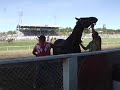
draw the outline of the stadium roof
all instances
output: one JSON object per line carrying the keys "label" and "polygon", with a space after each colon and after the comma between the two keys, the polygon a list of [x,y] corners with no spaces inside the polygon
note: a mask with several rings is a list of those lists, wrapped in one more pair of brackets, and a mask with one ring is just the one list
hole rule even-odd
{"label": "stadium roof", "polygon": [[18,29],[18,26],[24,28],[43,28],[41,27],[50,28],[59,28],[59,26],[55,25],[36,25],[24,24],[20,24],[22,25],[17,25],[17,27]]}

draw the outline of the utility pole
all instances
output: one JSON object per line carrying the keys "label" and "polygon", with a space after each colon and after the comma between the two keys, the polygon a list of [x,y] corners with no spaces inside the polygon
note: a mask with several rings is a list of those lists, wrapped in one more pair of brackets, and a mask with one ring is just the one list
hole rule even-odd
{"label": "utility pole", "polygon": [[[5,6],[3,9],[3,13],[4,17],[2,18],[8,18],[6,17],[7,13],[6,15],[7,9]],[[6,23],[5,22],[5,24],[6,24]],[[6,31],[6,28],[5,29]]]}
{"label": "utility pole", "polygon": [[22,24],[22,20],[23,12],[21,9],[18,13],[19,17],[19,20],[18,25]]}
{"label": "utility pole", "polygon": [[56,25],[56,16],[54,16],[54,25]]}

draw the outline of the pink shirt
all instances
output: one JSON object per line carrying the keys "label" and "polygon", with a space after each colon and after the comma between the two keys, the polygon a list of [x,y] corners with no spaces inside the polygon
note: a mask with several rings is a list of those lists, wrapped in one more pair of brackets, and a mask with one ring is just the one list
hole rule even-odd
{"label": "pink shirt", "polygon": [[37,56],[45,56],[50,55],[51,44],[47,42],[45,42],[45,44],[41,46],[39,43],[35,45],[34,49],[36,50],[37,54]]}

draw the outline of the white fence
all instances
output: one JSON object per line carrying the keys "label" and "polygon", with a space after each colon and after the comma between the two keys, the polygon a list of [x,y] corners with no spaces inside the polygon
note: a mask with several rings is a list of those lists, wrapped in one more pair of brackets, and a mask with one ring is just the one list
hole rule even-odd
{"label": "white fence", "polygon": [[[99,51],[93,52],[83,53],[69,54],[57,55],[53,56],[39,57],[23,58],[14,59],[6,60],[0,60],[0,65],[8,65],[6,64],[15,65],[21,63],[26,64],[24,63],[37,62],[56,62],[63,61],[63,90],[78,90],[78,78],[77,74],[78,70],[78,61],[82,60],[83,59],[79,59],[82,57],[94,56],[102,54],[103,55],[107,55],[107,59],[108,58],[110,62],[115,64],[115,63],[119,64],[118,63],[120,64],[120,49],[112,49],[114,50]],[[80,58],[78,59],[79,56]],[[102,61],[102,56],[101,59]],[[10,77],[9,75],[8,77]]]}
{"label": "white fence", "polygon": [[29,50],[33,49],[34,45],[27,45],[25,46],[2,46],[0,47],[0,51],[4,51],[15,50]]}
{"label": "white fence", "polygon": [[[25,46],[0,46],[0,51],[4,51],[17,50],[32,50],[35,45],[27,45]],[[120,41],[115,41],[117,42],[102,42],[105,44],[102,44],[102,46],[103,50],[105,46],[108,47],[109,46],[110,48],[110,45],[112,49],[114,46],[117,47],[120,45]],[[85,45],[89,43],[84,43]]]}

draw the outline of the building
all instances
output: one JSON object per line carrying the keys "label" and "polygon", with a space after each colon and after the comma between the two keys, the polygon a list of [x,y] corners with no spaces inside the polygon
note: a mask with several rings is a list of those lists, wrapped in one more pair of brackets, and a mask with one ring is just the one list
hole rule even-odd
{"label": "building", "polygon": [[23,33],[24,36],[38,36],[42,34],[47,35],[57,35],[57,34],[56,30],[60,28],[57,26],[50,26],[46,25],[42,26],[36,25],[17,25],[17,26],[16,30]]}

